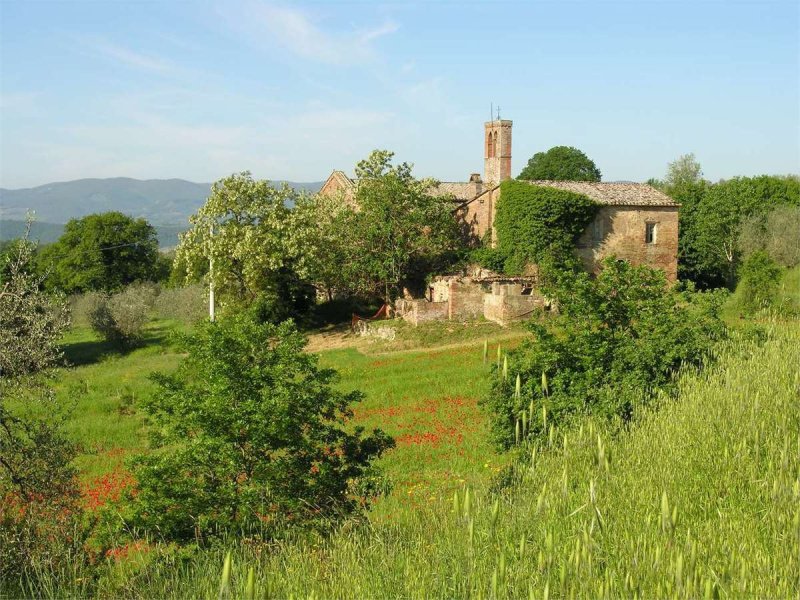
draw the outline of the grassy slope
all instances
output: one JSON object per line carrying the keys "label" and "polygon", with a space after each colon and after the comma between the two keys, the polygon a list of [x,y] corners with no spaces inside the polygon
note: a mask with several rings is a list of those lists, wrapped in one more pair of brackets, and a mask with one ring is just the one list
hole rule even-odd
{"label": "grassy slope", "polygon": [[[587,421],[580,430],[553,434],[552,439],[524,469],[521,483],[496,498],[477,486],[466,506],[462,492],[455,511],[451,500],[433,501],[408,513],[401,522],[345,527],[327,542],[287,544],[281,551],[268,554],[240,545],[234,545],[233,587],[241,591],[247,566],[256,567],[258,592],[274,597],[514,597],[581,596],[796,597],[800,589],[800,511],[800,405],[799,401],[800,327],[796,322],[772,327],[771,338],[762,348],[738,340],[722,355],[718,366],[699,375],[687,374],[681,378],[679,401],[666,401],[660,411],[642,415],[633,428],[612,438],[606,430]],[[104,593],[151,597],[210,596],[218,591],[222,552],[209,550],[182,567],[140,571],[135,579],[122,565],[103,585]]]}
{"label": "grassy slope", "polygon": [[[497,470],[506,458],[496,456],[486,440],[486,422],[476,406],[486,384],[488,368],[482,361],[482,336],[496,337],[519,336],[520,330],[503,330],[490,324],[449,333],[437,325],[428,330],[427,343],[436,338],[458,344],[445,350],[393,351],[408,347],[421,333],[403,331],[394,342],[378,341],[365,346],[382,353],[369,356],[352,348],[321,352],[321,365],[334,368],[341,374],[340,387],[363,390],[366,398],[355,408],[354,424],[381,428],[397,438],[398,446],[380,461],[395,487],[391,497],[371,514],[375,519],[394,519],[399,511],[450,493],[458,485],[481,482]],[[147,376],[154,371],[172,371],[182,359],[169,340],[176,323],[157,321],[148,327],[144,347],[122,355],[85,328],[75,328],[63,342],[67,358],[74,366],[63,371],[57,385],[58,394],[65,402],[74,398],[75,408],[67,430],[84,448],[77,464],[87,485],[122,466],[126,457],[147,447],[142,415],[136,411],[137,402],[155,391]],[[489,348],[493,357],[497,347],[494,342]],[[515,340],[502,340],[503,349]]]}

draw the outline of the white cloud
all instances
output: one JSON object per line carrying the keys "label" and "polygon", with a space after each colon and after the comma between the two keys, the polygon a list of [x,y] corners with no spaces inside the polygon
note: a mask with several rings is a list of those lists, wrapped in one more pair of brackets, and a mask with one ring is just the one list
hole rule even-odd
{"label": "white cloud", "polygon": [[398,30],[399,26],[391,21],[386,21],[371,28],[346,32],[328,32],[316,23],[308,13],[294,7],[280,6],[269,3],[256,3],[247,5],[245,18],[252,17],[248,26],[260,29],[255,35],[261,39],[265,30],[272,38],[293,53],[307,59],[328,64],[342,65],[364,63],[376,58],[372,45],[374,41]]}
{"label": "white cloud", "polygon": [[104,39],[95,37],[81,37],[78,41],[86,48],[101,57],[112,60],[125,66],[139,70],[164,74],[174,72],[174,66],[167,60],[160,57],[138,52],[117,44],[112,43]]}

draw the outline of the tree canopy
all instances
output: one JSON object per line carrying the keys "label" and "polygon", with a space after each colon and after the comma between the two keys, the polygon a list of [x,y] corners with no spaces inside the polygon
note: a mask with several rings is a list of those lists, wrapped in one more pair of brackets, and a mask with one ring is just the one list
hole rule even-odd
{"label": "tree canopy", "polygon": [[314,277],[345,292],[381,297],[389,304],[401,294],[404,286],[419,287],[427,274],[450,266],[461,248],[461,240],[457,222],[452,213],[453,204],[450,198],[432,194],[437,182],[430,179],[416,179],[408,163],[392,164],[393,152],[377,150],[356,165],[357,188],[353,202],[348,202],[343,198],[318,197],[316,201],[317,218],[309,218],[310,232],[303,238],[311,242],[310,252],[315,256]]}
{"label": "tree canopy", "polygon": [[536,153],[528,162],[526,166],[519,175],[517,179],[528,180],[554,180],[599,182],[601,178],[601,172],[590,158],[577,148],[565,146],[556,146],[545,152]]}
{"label": "tree canopy", "polygon": [[251,305],[258,302],[263,305],[268,320],[275,321],[299,315],[310,302],[308,285],[300,278],[305,264],[302,235],[303,228],[297,226],[298,214],[289,207],[303,200],[301,194],[286,185],[276,188],[268,180],[255,180],[249,172],[241,172],[215,182],[205,203],[190,219],[191,228],[181,236],[175,255],[174,269],[191,282],[204,277],[212,281],[222,305]]}
{"label": "tree canopy", "polygon": [[166,276],[166,267],[160,259],[156,231],[145,219],[136,219],[119,212],[106,212],[70,220],[66,225],[63,234],[58,241],[42,249],[38,258],[39,267],[48,271],[47,286],[69,293],[97,290],[112,291],[137,281],[156,281]]}
{"label": "tree canopy", "polygon": [[768,176],[738,177],[713,184],[702,182],[683,182],[672,187],[669,191],[674,198],[681,203],[680,242],[680,271],[703,287],[734,286],[737,269],[743,256],[739,240],[742,223],[748,219],[765,217],[768,213],[781,206],[800,206],[800,180],[792,177]]}

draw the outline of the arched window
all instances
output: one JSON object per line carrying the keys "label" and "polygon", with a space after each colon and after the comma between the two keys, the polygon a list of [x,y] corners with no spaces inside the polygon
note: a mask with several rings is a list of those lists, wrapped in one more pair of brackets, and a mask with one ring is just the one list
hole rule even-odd
{"label": "arched window", "polygon": [[494,148],[493,133],[491,132],[490,131],[487,137],[487,150],[486,155],[489,159],[490,158],[494,156]]}

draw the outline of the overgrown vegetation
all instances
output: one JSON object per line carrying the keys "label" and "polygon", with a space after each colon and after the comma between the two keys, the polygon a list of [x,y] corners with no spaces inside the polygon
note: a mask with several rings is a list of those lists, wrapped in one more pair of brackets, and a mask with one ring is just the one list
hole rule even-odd
{"label": "overgrown vegetation", "polygon": [[689,365],[701,365],[709,356],[716,341],[724,338],[725,328],[718,315],[722,298],[717,294],[705,294],[669,287],[662,271],[608,258],[595,279],[585,273],[563,272],[552,281],[546,292],[558,305],[558,315],[531,320],[528,326],[532,336],[516,349],[494,371],[492,389],[485,400],[493,425],[495,443],[507,448],[525,439],[540,440],[547,435],[549,425],[562,427],[588,415],[601,419],[628,419],[669,382],[678,370]]}
{"label": "overgrown vegetation", "polygon": [[[631,426],[620,432],[606,422],[584,419],[565,429],[554,427],[550,436],[518,453],[516,475],[500,492],[489,492],[486,482],[459,488],[456,494],[423,502],[382,522],[347,525],[327,539],[284,540],[268,548],[234,539],[188,558],[167,547],[142,547],[106,560],[102,577],[94,587],[89,572],[79,568],[69,585],[49,595],[181,598],[225,594],[238,598],[251,588],[256,597],[521,597],[793,597],[798,593],[796,531],[800,515],[798,511],[797,473],[800,468],[800,417],[796,401],[797,375],[793,365],[800,362],[797,323],[769,326],[766,344],[736,335],[719,349],[717,365],[702,371],[686,370],[677,379],[678,398],[658,395],[652,407],[637,415]],[[228,553],[232,557],[223,577],[223,564]],[[472,352],[480,361],[481,348],[473,345]]]}
{"label": "overgrown vegetation", "polygon": [[[758,177],[739,177],[713,184],[703,181],[682,181],[665,190],[680,203],[679,278],[692,280],[701,288],[725,287],[735,289],[738,268],[747,252],[766,248],[764,227],[769,223],[768,214],[776,210],[781,211],[800,206],[800,179],[795,177],[762,176]],[[796,247],[800,242],[800,235],[788,225],[792,221],[776,222],[773,216],[774,235],[769,237],[777,244],[775,251]]]}
{"label": "overgrown vegetation", "polygon": [[478,250],[474,257],[486,267],[509,274],[521,274],[531,264],[547,264],[558,269],[574,262],[573,250],[577,239],[593,219],[599,206],[588,197],[568,191],[532,185],[524,182],[510,180],[501,183],[501,200],[497,206],[495,221],[497,236],[496,248],[485,247]]}
{"label": "overgrown vegetation", "polygon": [[56,579],[66,564],[74,560],[74,552],[81,545],[79,498],[74,466],[75,447],[62,433],[63,412],[48,386],[47,376],[62,358],[56,343],[69,323],[64,300],[42,293],[43,279],[36,274],[32,261],[35,247],[25,235],[8,253],[0,276],[0,594],[8,581],[36,577],[36,571],[43,570]]}

